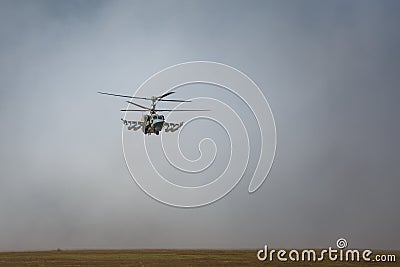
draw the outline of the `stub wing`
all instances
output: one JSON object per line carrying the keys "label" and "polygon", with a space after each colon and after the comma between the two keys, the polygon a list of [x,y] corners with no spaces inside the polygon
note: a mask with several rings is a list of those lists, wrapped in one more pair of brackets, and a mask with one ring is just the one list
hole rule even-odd
{"label": "stub wing", "polygon": [[[127,126],[128,130],[139,131],[141,128],[143,131],[144,123],[143,121],[132,121],[126,120],[121,118],[121,120],[123,123],[123,124]],[[183,126],[183,122],[177,123],[170,123],[164,122],[162,130],[163,128],[165,132],[174,132],[176,131]]]}
{"label": "stub wing", "polygon": [[123,124],[127,126],[128,130],[132,130],[136,131],[140,129],[144,126],[144,123],[141,121],[131,121],[125,120],[121,118],[121,119],[123,123]]}
{"label": "stub wing", "polygon": [[178,130],[179,128],[183,126],[183,122],[177,123],[166,123],[165,121],[163,128],[165,132],[174,132]]}

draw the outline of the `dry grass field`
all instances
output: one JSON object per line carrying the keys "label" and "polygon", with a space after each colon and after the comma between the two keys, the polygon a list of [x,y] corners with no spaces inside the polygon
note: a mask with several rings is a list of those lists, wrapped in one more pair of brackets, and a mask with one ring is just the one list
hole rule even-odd
{"label": "dry grass field", "polygon": [[0,253],[0,266],[366,266],[370,267],[377,266],[400,266],[400,251],[380,251],[381,254],[395,254],[397,262],[376,263],[356,262],[334,262],[326,261],[313,263],[307,262],[280,262],[276,261],[272,262],[261,262],[257,260],[256,254],[256,250],[160,250],[145,249],[147,250],[74,250],[25,252],[4,252]]}

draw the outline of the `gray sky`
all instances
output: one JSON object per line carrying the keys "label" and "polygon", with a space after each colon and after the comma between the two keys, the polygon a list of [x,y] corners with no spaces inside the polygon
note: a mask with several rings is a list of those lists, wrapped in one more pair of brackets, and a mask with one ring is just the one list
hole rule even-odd
{"label": "gray sky", "polygon": [[[345,237],[351,247],[399,249],[398,228],[400,217],[398,212],[400,179],[399,160],[400,68],[399,3],[394,1],[236,1],[64,1],[0,1],[0,120],[2,124],[0,135],[0,250],[19,250],[71,248],[258,248],[267,243],[270,247],[333,247],[338,237]],[[122,100],[98,95],[97,90],[132,94],[148,77],[166,67],[191,60],[207,60],[225,63],[245,72],[258,84],[267,98],[275,115],[278,137],[277,155],[268,179],[255,194],[247,194],[254,159],[245,176],[236,188],[222,200],[203,208],[181,209],[164,205],[147,196],[131,179],[122,155],[120,109],[125,107]],[[203,94],[214,91],[205,87]],[[190,146],[190,137],[185,141]]]}

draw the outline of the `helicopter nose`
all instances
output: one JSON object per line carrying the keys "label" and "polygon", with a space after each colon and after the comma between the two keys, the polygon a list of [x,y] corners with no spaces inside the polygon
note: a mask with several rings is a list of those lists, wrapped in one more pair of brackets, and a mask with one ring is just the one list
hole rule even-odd
{"label": "helicopter nose", "polygon": [[159,119],[157,119],[153,121],[153,124],[156,131],[160,131],[162,128],[164,121]]}

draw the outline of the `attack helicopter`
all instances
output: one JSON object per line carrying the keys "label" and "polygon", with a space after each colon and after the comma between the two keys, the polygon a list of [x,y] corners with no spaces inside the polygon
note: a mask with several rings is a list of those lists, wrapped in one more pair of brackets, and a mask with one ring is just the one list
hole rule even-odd
{"label": "attack helicopter", "polygon": [[[183,122],[177,123],[169,123],[165,121],[165,116],[156,112],[174,112],[178,111],[182,112],[191,111],[209,111],[206,109],[177,109],[179,110],[171,109],[157,109],[156,106],[160,101],[171,102],[191,102],[190,100],[170,99],[164,99],[164,98],[176,92],[169,92],[165,93],[160,96],[144,97],[132,96],[124,95],[102,92],[97,92],[100,94],[118,97],[126,98],[131,99],[125,102],[129,103],[142,109],[122,109],[119,111],[126,112],[148,112],[148,114],[143,115],[141,121],[129,121],[121,118],[124,125],[128,126],[128,130],[136,130],[142,129],[144,133],[148,135],[154,134],[159,135],[163,128],[165,132],[174,132],[183,126]],[[150,100],[152,102],[150,107],[143,106],[132,101],[132,99]]]}

